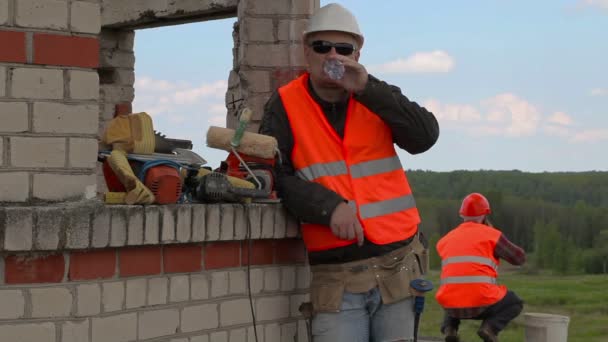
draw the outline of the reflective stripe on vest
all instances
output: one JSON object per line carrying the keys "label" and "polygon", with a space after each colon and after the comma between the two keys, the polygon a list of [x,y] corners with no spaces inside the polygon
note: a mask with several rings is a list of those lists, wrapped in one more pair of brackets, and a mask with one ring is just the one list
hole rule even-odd
{"label": "reflective stripe on vest", "polygon": [[[416,204],[413,195],[407,195],[400,197],[396,198],[363,205],[360,206],[360,215],[362,219],[366,219],[393,213],[408,209],[415,208]],[[357,212],[357,206],[356,201],[352,200],[348,200],[348,205]]]}
{"label": "reflective stripe on vest", "polygon": [[[350,169],[352,178],[360,178],[402,169],[403,168],[398,157],[397,156],[364,162],[352,165]],[[335,161],[337,162],[324,163],[320,163],[309,166],[296,171],[296,175],[304,180],[313,181],[318,178],[326,176],[336,176],[348,174],[348,169],[346,163],[343,161]]]}
{"label": "reflective stripe on vest", "polygon": [[457,256],[455,257],[451,257],[447,258],[442,261],[442,267],[443,267],[450,264],[459,263],[466,263],[468,262],[477,263],[489,266],[495,269],[498,267],[491,259],[483,257],[477,256]]}
{"label": "reflective stripe on vest", "polygon": [[496,279],[491,277],[483,276],[459,276],[457,277],[448,277],[441,279],[441,285],[450,284],[464,284],[481,283],[496,284]]}

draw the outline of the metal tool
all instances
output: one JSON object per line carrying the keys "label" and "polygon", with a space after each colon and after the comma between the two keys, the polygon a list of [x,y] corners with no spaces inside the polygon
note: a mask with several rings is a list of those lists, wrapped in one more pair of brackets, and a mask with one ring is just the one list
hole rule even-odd
{"label": "metal tool", "polygon": [[424,294],[425,293],[433,289],[433,285],[430,281],[423,279],[415,279],[410,282],[410,287],[414,289],[417,293],[421,293],[423,295],[416,295],[414,298],[414,307],[413,309],[415,314],[414,331],[414,342],[417,342],[419,324],[421,313],[423,312],[425,299]]}
{"label": "metal tool", "polygon": [[196,199],[202,202],[238,201],[239,199],[246,198],[265,198],[269,196],[270,192],[266,189],[257,189],[239,188],[232,185],[224,174],[216,172],[212,172],[202,177],[196,189],[195,194]]}

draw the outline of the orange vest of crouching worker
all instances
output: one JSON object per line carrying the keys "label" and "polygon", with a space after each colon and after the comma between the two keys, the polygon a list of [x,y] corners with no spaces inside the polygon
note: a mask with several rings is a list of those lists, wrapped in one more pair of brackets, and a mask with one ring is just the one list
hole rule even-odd
{"label": "orange vest of crouching worker", "polygon": [[[403,168],[395,151],[390,129],[379,117],[353,98],[349,99],[343,139],[339,137],[326,119],[324,113],[307,91],[308,74],[304,74],[278,90],[290,123],[294,141],[294,145],[291,158],[298,177],[308,181],[316,182],[337,193],[349,201],[349,205],[355,209],[367,240],[377,244],[385,244],[406,239],[414,235],[420,220],[413,196]],[[320,251],[353,244],[357,240],[343,240],[334,236],[328,226],[302,222],[302,236],[308,251]]]}
{"label": "orange vest of crouching worker", "polygon": [[441,279],[441,284],[436,295],[436,299],[441,306],[447,309],[452,308],[464,308],[486,306],[496,303],[504,297],[507,291],[506,286],[496,285],[497,271],[499,260],[494,255],[495,247],[501,235],[499,230],[475,222],[465,222],[444,236],[437,244],[437,250],[442,260]]}

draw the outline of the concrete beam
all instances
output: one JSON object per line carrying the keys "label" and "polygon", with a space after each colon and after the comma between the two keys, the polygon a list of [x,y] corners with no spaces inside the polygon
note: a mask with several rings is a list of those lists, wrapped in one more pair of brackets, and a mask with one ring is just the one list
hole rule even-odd
{"label": "concrete beam", "polygon": [[238,0],[131,0],[127,1],[121,0],[102,0],[102,27],[106,28],[121,29],[139,29],[182,24],[186,23],[228,18],[237,16],[237,10]]}

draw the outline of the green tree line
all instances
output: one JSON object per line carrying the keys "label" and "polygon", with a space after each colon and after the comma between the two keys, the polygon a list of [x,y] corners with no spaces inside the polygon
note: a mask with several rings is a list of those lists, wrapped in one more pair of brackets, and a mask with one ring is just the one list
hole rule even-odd
{"label": "green tree line", "polygon": [[438,268],[439,262],[434,245],[439,238],[462,222],[458,214],[463,197],[472,192],[480,192],[488,198],[492,206],[491,222],[512,241],[525,249],[528,254],[527,267],[532,270],[547,269],[561,274],[582,273],[608,273],[608,172],[554,173],[528,173],[517,171],[458,171],[452,172],[408,171],[407,175],[422,217],[422,229],[431,241],[431,260],[433,268]]}

